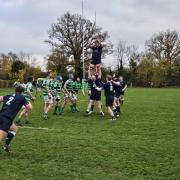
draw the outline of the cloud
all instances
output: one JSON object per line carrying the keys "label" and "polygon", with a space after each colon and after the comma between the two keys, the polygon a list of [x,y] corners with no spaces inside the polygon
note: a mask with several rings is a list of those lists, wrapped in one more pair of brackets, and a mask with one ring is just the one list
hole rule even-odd
{"label": "cloud", "polygon": [[[180,7],[180,0],[130,0],[126,1],[122,0],[115,0],[111,1],[105,0],[84,0],[85,17],[94,21],[95,11],[97,15],[97,24],[109,32],[111,39],[114,44],[117,44],[118,40],[121,39],[131,44],[135,44],[143,49],[145,41],[151,37],[154,33],[168,29],[173,29],[180,30],[180,15],[179,11]],[[57,17],[61,16],[66,12],[76,13],[81,14],[81,0],[32,0],[0,0],[0,52],[7,52],[11,51],[16,52],[23,51],[29,53],[36,54],[39,59],[43,61],[42,57],[49,53],[49,47],[43,42],[47,37],[47,32],[52,23],[56,22]],[[108,57],[111,62],[114,57]]]}

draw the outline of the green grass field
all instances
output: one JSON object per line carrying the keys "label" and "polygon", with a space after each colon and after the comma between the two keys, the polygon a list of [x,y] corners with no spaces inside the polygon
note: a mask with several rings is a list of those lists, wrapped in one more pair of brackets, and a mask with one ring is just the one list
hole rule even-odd
{"label": "green grass field", "polygon": [[[13,153],[9,155],[0,150],[0,179],[9,180],[15,179],[19,180],[58,179],[115,179],[119,180],[134,179],[140,180],[145,179],[149,179],[180,180],[180,89],[141,89],[128,89],[126,96],[126,100],[122,110],[122,116],[115,122],[111,122],[108,114],[103,120],[97,112],[88,117],[84,114],[87,104],[87,97],[80,98],[79,107],[80,112],[75,114],[69,113],[69,107],[67,107],[63,116],[52,116],[49,120],[45,121],[41,119],[43,103],[42,99],[37,100],[34,104],[34,108],[31,114],[30,118],[32,122],[31,127],[49,128],[49,130],[43,129],[36,129],[20,128],[13,145]],[[8,94],[11,90],[0,89],[0,94]]]}

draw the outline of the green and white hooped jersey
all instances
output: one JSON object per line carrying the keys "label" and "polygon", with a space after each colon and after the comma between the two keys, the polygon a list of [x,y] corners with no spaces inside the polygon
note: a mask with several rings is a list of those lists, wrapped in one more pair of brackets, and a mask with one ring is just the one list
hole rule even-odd
{"label": "green and white hooped jersey", "polygon": [[69,78],[66,82],[66,86],[68,91],[73,91],[74,87],[74,81],[70,79]]}
{"label": "green and white hooped jersey", "polygon": [[56,95],[60,96],[61,95],[62,87],[62,82],[60,81],[55,81],[54,84],[54,88],[56,91]]}
{"label": "green and white hooped jersey", "polygon": [[82,84],[78,82],[74,82],[74,90],[76,90],[77,91],[82,89]]}
{"label": "green and white hooped jersey", "polygon": [[15,81],[14,83],[14,87],[19,87],[17,86],[21,85],[19,81]]}
{"label": "green and white hooped jersey", "polygon": [[50,80],[49,79],[45,79],[43,82],[42,87],[43,85],[43,96],[47,96],[48,94],[47,87],[46,89],[47,85],[49,88]]}
{"label": "green and white hooped jersey", "polygon": [[33,91],[33,86],[31,82],[26,83],[28,84],[23,84],[24,90],[25,88],[24,95],[27,101],[30,101],[31,99],[31,97],[28,93],[28,91],[32,91],[31,92]]}
{"label": "green and white hooped jersey", "polygon": [[54,85],[55,87],[55,81],[54,80],[50,80],[49,84],[49,88],[50,92],[53,92],[55,89]]}

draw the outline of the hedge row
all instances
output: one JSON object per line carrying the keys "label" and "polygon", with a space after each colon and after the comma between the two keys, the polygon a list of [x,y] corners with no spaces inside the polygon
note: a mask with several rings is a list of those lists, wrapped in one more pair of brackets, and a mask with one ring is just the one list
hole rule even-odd
{"label": "hedge row", "polygon": [[0,88],[4,88],[13,87],[13,83],[14,85],[13,81],[9,80],[0,80]]}

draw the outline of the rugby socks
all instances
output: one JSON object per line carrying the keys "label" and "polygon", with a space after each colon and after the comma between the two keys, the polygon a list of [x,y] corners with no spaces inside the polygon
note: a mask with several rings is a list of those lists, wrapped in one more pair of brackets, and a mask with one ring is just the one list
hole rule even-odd
{"label": "rugby socks", "polygon": [[57,104],[54,109],[54,113],[52,114],[57,114],[58,108]]}
{"label": "rugby socks", "polygon": [[120,113],[120,106],[116,106],[116,112],[119,113]]}
{"label": "rugby socks", "polygon": [[72,112],[74,112],[74,105],[70,105],[71,111]]}
{"label": "rugby socks", "polygon": [[48,118],[48,113],[43,112],[45,113],[43,113],[43,118],[46,119]]}
{"label": "rugby socks", "polygon": [[57,109],[60,116],[62,113],[62,109],[59,105],[58,108],[59,109]]}
{"label": "rugby socks", "polygon": [[64,105],[61,109],[61,113],[63,113],[65,108],[65,107]]}
{"label": "rugby socks", "polygon": [[25,119],[25,124],[30,124],[30,121],[27,119]]}
{"label": "rugby socks", "polygon": [[111,120],[114,121],[116,120],[115,116],[112,116]]}
{"label": "rugby socks", "polygon": [[77,108],[77,105],[75,104],[73,104],[74,110],[75,112],[79,112]]}
{"label": "rugby socks", "polygon": [[115,107],[113,107],[113,112],[116,113],[117,112],[117,108]]}
{"label": "rugby socks", "polygon": [[94,109],[94,105],[91,105],[91,111],[93,112]]}
{"label": "rugby socks", "polygon": [[12,131],[11,131],[9,131],[7,135],[6,142],[5,142],[8,147],[15,136],[16,134],[16,132]]}
{"label": "rugby socks", "polygon": [[17,124],[15,125],[22,126],[21,119],[19,116],[15,122]]}

